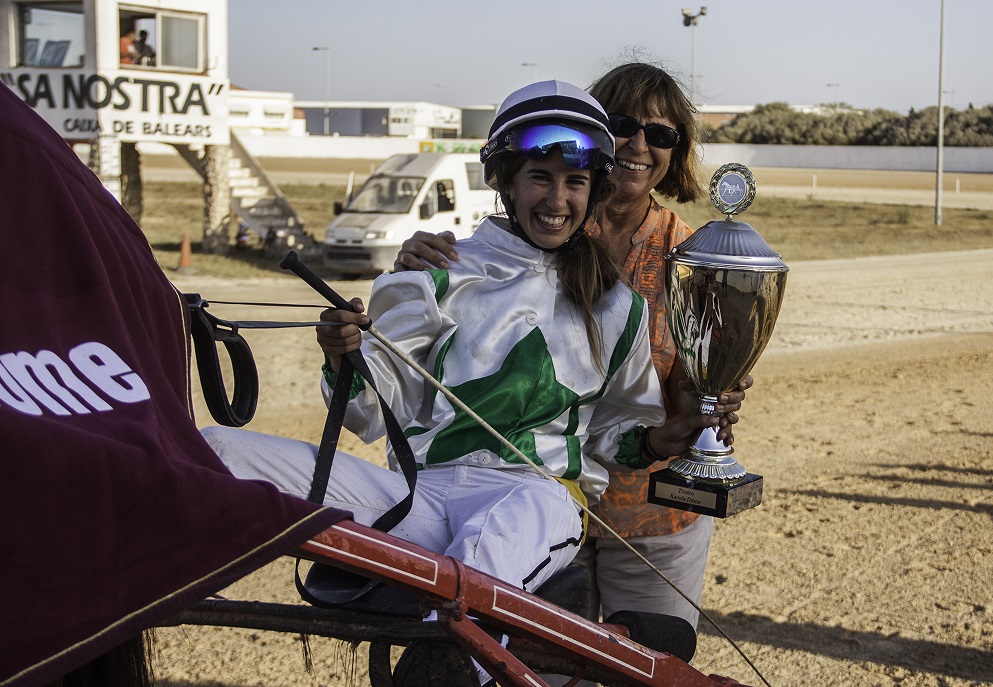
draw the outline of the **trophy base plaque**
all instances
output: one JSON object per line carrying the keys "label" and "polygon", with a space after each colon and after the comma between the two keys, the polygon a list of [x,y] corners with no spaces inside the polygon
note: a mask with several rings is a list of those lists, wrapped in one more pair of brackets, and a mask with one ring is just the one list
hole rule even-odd
{"label": "trophy base plaque", "polygon": [[761,504],[763,477],[756,474],[746,473],[744,477],[728,482],[699,479],[689,479],[670,470],[663,469],[650,473],[648,501],[652,503],[720,518],[724,518]]}

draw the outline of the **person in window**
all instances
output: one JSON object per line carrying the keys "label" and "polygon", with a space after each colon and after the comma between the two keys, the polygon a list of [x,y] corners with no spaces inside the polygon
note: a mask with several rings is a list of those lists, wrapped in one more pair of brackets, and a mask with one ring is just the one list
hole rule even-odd
{"label": "person in window", "polygon": [[141,30],[138,34],[138,39],[133,43],[138,64],[149,66],[154,66],[156,55],[154,49],[147,43],[148,33],[146,30]]}
{"label": "person in window", "polygon": [[445,182],[438,182],[436,187],[438,198],[438,212],[449,212],[453,211],[455,207],[454,198],[454,189],[448,188]]}
{"label": "person in window", "polygon": [[134,28],[130,28],[121,34],[120,41],[120,64],[136,64],[137,58],[137,51],[135,45],[135,32]]}

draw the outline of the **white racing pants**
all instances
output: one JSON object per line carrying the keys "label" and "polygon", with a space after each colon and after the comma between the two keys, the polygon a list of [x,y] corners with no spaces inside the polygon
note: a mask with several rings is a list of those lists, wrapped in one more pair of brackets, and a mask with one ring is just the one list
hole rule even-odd
{"label": "white racing pants", "polygon": [[[565,567],[576,555],[583,532],[580,510],[562,484],[522,468],[495,468],[472,465],[452,465],[420,469],[411,512],[390,533],[410,542],[451,557],[513,585],[532,591],[557,571]],[[231,472],[238,478],[268,481],[284,492],[308,498],[318,447],[301,441],[230,428],[210,427],[202,429],[202,434]],[[404,476],[340,451],[336,453],[324,503],[353,513],[357,523],[369,525],[409,493]]]}

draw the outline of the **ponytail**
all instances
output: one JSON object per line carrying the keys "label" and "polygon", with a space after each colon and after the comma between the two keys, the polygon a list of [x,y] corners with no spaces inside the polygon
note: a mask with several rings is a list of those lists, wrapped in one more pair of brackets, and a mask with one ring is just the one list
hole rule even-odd
{"label": "ponytail", "polygon": [[591,354],[598,370],[604,373],[603,356],[603,337],[601,324],[598,320],[595,306],[599,301],[614,285],[621,275],[621,268],[612,256],[608,246],[599,239],[586,234],[578,238],[575,244],[570,249],[557,256],[557,269],[568,297],[581,310]]}

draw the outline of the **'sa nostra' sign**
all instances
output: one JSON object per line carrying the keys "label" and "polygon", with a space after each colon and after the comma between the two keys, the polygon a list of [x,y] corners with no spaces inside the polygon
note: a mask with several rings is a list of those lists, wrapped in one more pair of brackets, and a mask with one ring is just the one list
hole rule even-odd
{"label": "'sa nostra' sign", "polygon": [[172,143],[225,145],[229,143],[227,93],[228,81],[179,74],[102,72],[19,70],[0,73],[0,79],[41,115],[66,139],[91,139],[101,134],[114,134],[122,141],[154,141]]}

